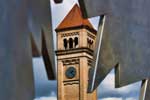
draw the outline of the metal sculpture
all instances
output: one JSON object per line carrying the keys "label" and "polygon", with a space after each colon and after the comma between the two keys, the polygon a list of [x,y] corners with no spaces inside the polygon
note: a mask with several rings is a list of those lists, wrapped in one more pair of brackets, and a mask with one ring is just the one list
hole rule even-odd
{"label": "metal sculpture", "polygon": [[28,1],[26,0],[19,0],[13,1],[15,0],[10,1],[6,0],[1,0],[0,3],[0,10],[1,14],[0,21],[0,82],[0,99],[3,100],[32,100],[34,95],[33,77],[32,68],[32,59],[31,44],[29,30],[27,29],[28,25],[27,20]]}
{"label": "metal sculpture", "polygon": [[3,100],[33,100],[34,96],[34,83],[33,79],[32,62],[32,50],[33,52],[33,56],[38,56],[42,55],[43,56],[47,71],[49,79],[55,79],[55,65],[54,60],[53,39],[51,24],[51,21],[50,4],[49,0],[10,0],[12,1],[5,0],[1,0],[0,3],[0,11],[1,15],[0,20],[0,99]]}
{"label": "metal sculpture", "polygon": [[[150,64],[149,60],[150,56],[150,42],[149,38],[150,36],[149,31],[150,31],[148,27],[150,25],[150,21],[149,19],[150,15],[148,10],[150,6],[149,7],[150,1],[148,0],[142,0],[144,1],[138,0],[113,0],[115,1],[107,0],[93,0],[95,1],[87,0],[79,0],[84,17],[91,17],[101,15],[105,15],[106,18],[104,28],[103,35],[101,43],[101,49],[94,53],[98,54],[99,51],[99,57],[97,60],[99,66],[97,66],[94,73],[91,73],[90,78],[92,81],[90,88],[90,91],[93,91],[102,81],[112,68],[116,67],[116,71],[115,80],[116,87],[121,87],[138,81],[143,80],[150,77],[150,72],[149,74],[150,68],[149,66]],[[102,33],[97,33],[100,34]]]}
{"label": "metal sculpture", "polygon": [[146,88],[145,95],[141,97],[144,97],[141,99],[139,100],[143,100],[142,99],[145,100],[149,100],[150,98],[150,81],[148,79],[147,82],[147,86],[144,88]]}
{"label": "metal sculpture", "polygon": [[38,56],[42,55],[43,57],[44,63],[45,61],[45,66],[47,70],[47,74],[49,79],[55,79],[55,74],[54,76],[55,69],[54,54],[55,56],[54,49],[53,44],[54,46],[53,39],[52,29],[51,20],[51,15],[50,1],[48,0],[30,0],[29,5],[29,16],[28,18],[29,26],[31,33],[32,45],[34,48],[33,52],[34,56]]}

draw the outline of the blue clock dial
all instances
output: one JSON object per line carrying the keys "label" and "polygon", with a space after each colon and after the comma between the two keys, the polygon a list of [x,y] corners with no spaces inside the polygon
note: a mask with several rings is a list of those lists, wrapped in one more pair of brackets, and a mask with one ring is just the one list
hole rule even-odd
{"label": "blue clock dial", "polygon": [[76,69],[74,67],[70,67],[66,70],[66,74],[65,72],[67,78],[71,78],[70,79],[75,77],[76,75]]}

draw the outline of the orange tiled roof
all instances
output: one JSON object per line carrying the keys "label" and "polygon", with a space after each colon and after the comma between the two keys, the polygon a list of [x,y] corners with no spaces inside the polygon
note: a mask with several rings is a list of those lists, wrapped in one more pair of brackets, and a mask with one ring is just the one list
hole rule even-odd
{"label": "orange tiled roof", "polygon": [[94,29],[92,25],[89,21],[88,19],[83,19],[80,8],[79,7],[76,3],[74,6],[68,14],[64,19],[58,26],[56,29],[56,30],[61,29],[63,29],[72,27],[83,26],[81,25],[85,26],[89,26],[87,27]]}

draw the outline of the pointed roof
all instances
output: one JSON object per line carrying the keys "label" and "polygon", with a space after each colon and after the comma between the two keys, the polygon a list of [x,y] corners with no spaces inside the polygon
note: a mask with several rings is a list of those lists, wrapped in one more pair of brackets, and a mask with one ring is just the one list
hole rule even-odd
{"label": "pointed roof", "polygon": [[96,31],[88,19],[84,19],[82,16],[81,11],[78,5],[76,3],[71,10],[61,23],[60,23],[56,29],[56,31],[64,29],[73,28],[77,27],[84,26]]}

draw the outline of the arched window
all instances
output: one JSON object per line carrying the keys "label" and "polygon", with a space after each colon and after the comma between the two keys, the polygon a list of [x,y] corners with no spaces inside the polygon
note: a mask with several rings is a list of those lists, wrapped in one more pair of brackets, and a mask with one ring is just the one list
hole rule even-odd
{"label": "arched window", "polygon": [[78,37],[75,37],[74,41],[75,45],[76,48],[78,44]]}
{"label": "arched window", "polygon": [[93,41],[91,39],[90,44],[90,48],[93,49]]}
{"label": "arched window", "polygon": [[73,47],[73,39],[71,38],[69,38],[69,48],[72,49]]}
{"label": "arched window", "polygon": [[66,50],[68,45],[67,44],[67,39],[62,40],[64,41],[64,47]]}
{"label": "arched window", "polygon": [[87,47],[90,48],[90,40],[91,39],[87,38]]}
{"label": "arched window", "polygon": [[87,44],[88,48],[93,49],[93,42],[94,44],[93,40],[92,40],[88,38],[87,40],[88,46]]}

